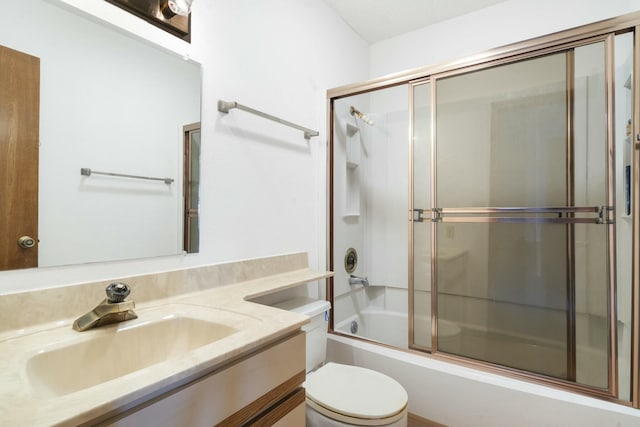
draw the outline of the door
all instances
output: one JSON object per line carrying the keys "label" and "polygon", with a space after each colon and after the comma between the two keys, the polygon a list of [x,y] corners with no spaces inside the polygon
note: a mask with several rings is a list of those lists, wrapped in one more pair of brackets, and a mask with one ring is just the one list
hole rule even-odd
{"label": "door", "polygon": [[0,47],[0,219],[0,270],[4,270],[36,267],[38,258],[37,242],[38,224],[38,181],[40,65],[38,58],[1,46]]}
{"label": "door", "polygon": [[[614,388],[614,370],[607,359],[615,353],[609,319],[614,279],[610,273],[616,257],[613,253],[615,231],[612,189],[612,139],[607,131],[607,108],[611,101],[604,64],[610,40],[592,43],[563,51],[509,63],[433,76],[430,83],[414,85],[414,144],[420,144],[420,134],[432,134],[432,151],[421,148],[424,158],[431,158],[431,170],[414,158],[413,249],[413,348],[537,374],[564,382],[577,383],[611,393]],[[430,121],[428,115],[420,118],[418,101],[430,92],[434,103],[429,113],[434,129],[420,129],[419,120]],[[422,251],[427,262],[417,262]]]}
{"label": "door", "polygon": [[184,127],[184,251],[187,253],[199,253],[199,193],[200,171],[201,135],[200,123],[194,123]]}

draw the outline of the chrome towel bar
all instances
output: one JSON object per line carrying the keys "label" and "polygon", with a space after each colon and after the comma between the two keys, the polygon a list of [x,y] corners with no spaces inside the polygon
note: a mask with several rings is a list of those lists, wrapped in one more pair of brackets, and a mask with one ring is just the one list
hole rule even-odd
{"label": "chrome towel bar", "polygon": [[250,113],[279,123],[302,131],[304,132],[304,138],[308,140],[312,137],[319,135],[319,132],[296,124],[271,115],[240,104],[234,101],[226,102],[228,101],[218,100],[218,111],[225,113],[229,113],[229,110],[236,108]]}
{"label": "chrome towel bar", "polygon": [[161,178],[141,176],[135,175],[125,174],[106,172],[95,171],[89,168],[81,168],[80,175],[87,176],[91,176],[92,174],[99,175],[106,175],[110,176],[131,178],[138,179],[159,181],[163,181],[166,184],[172,184],[175,180],[171,178]]}

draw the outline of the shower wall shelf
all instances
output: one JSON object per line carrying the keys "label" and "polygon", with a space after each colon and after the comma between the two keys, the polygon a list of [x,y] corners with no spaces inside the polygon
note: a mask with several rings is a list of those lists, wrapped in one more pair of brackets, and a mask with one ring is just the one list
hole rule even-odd
{"label": "shower wall shelf", "polygon": [[360,138],[360,131],[358,127],[350,123],[346,123],[346,140],[345,144],[346,154],[346,189],[345,194],[346,198],[345,203],[346,211],[343,218],[356,218],[360,216],[361,192],[360,173],[358,167],[360,164],[360,155],[361,151]]}
{"label": "shower wall shelf", "polygon": [[175,180],[171,178],[160,178],[143,176],[117,173],[95,171],[89,168],[81,168],[80,174],[88,177],[92,175],[104,175],[118,177],[122,177],[136,179],[149,180],[158,181],[162,181],[166,184],[172,184]]}
{"label": "shower wall shelf", "polygon": [[308,140],[312,137],[319,135],[319,132],[299,125],[277,117],[246,106],[233,101],[227,101],[219,100],[217,105],[219,112],[228,113],[232,109],[239,109],[275,122],[300,130],[304,132],[304,138]]}
{"label": "shower wall shelf", "polygon": [[355,126],[347,122],[346,127],[346,137],[347,135],[346,144],[346,160],[348,168],[355,168],[359,166],[360,160],[360,140],[359,129]]}

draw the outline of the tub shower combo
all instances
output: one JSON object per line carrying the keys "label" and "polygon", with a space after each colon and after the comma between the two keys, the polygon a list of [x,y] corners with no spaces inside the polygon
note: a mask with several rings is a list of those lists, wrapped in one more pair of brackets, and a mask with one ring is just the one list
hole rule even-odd
{"label": "tub shower combo", "polygon": [[559,36],[508,47],[471,60],[408,72],[400,75],[328,91],[331,122],[330,167],[330,269],[337,273],[327,287],[333,306],[333,333],[359,338],[481,369],[560,387],[611,400],[628,402],[638,398],[632,379],[639,369],[630,356],[634,345],[632,289],[637,277],[633,260],[635,200],[633,129],[638,121],[634,98],[633,32],[612,33],[604,25],[573,33],[570,41]]}

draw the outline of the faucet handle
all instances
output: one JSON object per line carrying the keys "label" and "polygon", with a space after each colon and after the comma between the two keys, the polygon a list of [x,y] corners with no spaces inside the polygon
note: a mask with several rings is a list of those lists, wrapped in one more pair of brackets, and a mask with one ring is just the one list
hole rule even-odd
{"label": "faucet handle", "polygon": [[120,282],[115,282],[108,285],[105,290],[107,295],[108,303],[119,303],[125,300],[130,293],[130,288],[127,284]]}

